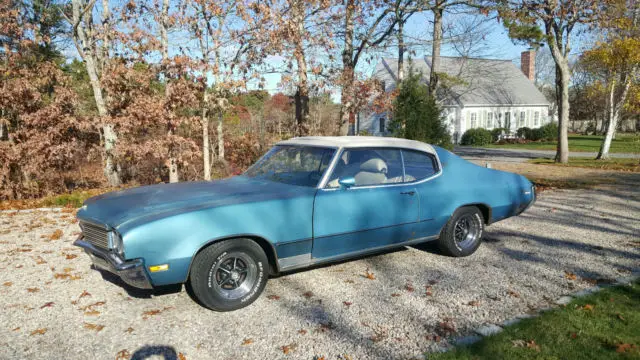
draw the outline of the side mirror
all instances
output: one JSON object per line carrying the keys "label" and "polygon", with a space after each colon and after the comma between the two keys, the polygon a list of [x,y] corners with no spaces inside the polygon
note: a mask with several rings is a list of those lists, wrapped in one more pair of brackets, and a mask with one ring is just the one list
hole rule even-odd
{"label": "side mirror", "polygon": [[350,176],[347,176],[349,177],[345,177],[338,180],[339,183],[342,188],[346,188],[347,189],[355,185],[356,183],[355,178]]}

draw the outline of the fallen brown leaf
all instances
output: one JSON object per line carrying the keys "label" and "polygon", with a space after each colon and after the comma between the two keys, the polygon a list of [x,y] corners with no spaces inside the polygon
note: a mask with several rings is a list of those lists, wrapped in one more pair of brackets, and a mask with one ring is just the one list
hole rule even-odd
{"label": "fallen brown leaf", "polygon": [[168,306],[161,309],[155,309],[143,312],[143,319],[146,319],[151,316],[155,316],[160,314],[165,311],[174,308],[170,306]]}
{"label": "fallen brown leaf", "polygon": [[76,254],[66,254],[65,257],[68,260],[70,260],[78,257],[77,256]]}
{"label": "fallen brown leaf", "polygon": [[80,310],[85,311],[89,310],[93,310],[94,307],[102,306],[106,304],[106,302],[104,301],[99,301],[92,304],[90,304],[80,308]]}
{"label": "fallen brown leaf", "polygon": [[48,302],[46,303],[39,308],[42,309],[46,307],[54,307],[52,306],[56,303],[52,302]]}
{"label": "fallen brown leaf", "polygon": [[19,327],[15,327],[17,328],[12,329],[12,331],[18,331],[22,328]]}
{"label": "fallen brown leaf", "polygon": [[540,351],[540,346],[538,344],[537,345],[533,339],[526,343],[526,347],[534,350],[538,352]]}
{"label": "fallen brown leaf", "polygon": [[27,288],[27,291],[30,293],[35,293],[40,291],[40,289],[36,287],[37,288]]}
{"label": "fallen brown leaf", "polygon": [[129,327],[123,332],[131,333],[135,330],[133,329],[135,328]]}
{"label": "fallen brown leaf", "polygon": [[413,292],[415,290],[412,284],[408,282],[405,285],[405,290],[409,292]]}
{"label": "fallen brown leaf", "polygon": [[593,311],[594,307],[594,306],[590,304],[587,304],[583,306],[582,305],[581,309],[587,311]]}
{"label": "fallen brown leaf", "polygon": [[95,330],[96,332],[100,332],[106,326],[102,325],[89,323],[85,322],[84,324],[84,328],[91,330]]}
{"label": "fallen brown leaf", "polygon": [[365,275],[362,277],[364,277],[370,280],[374,280],[376,279],[374,273],[369,271],[368,267],[365,271]]}
{"label": "fallen brown leaf", "polygon": [[84,312],[84,315],[89,316],[97,316],[101,314],[99,311],[95,310],[89,310]]}
{"label": "fallen brown leaf", "polygon": [[117,353],[115,359],[118,360],[129,360],[131,357],[131,355],[127,349],[123,349]]}
{"label": "fallen brown leaf", "polygon": [[306,298],[310,298],[314,296],[313,292],[309,291],[306,292],[301,295],[304,296]]}
{"label": "fallen brown leaf", "polygon": [[441,333],[446,336],[452,334],[456,332],[456,327],[452,319],[446,317],[443,321],[439,322],[438,326]]}
{"label": "fallen brown leaf", "polygon": [[183,353],[179,352],[178,355],[178,360],[187,360],[186,356]]}
{"label": "fallen brown leaf", "polygon": [[345,283],[349,283],[351,284],[355,283],[355,281],[351,279],[344,280]]}
{"label": "fallen brown leaf", "polygon": [[348,307],[352,305],[352,302],[344,301],[343,300],[343,304]]}
{"label": "fallen brown leaf", "polygon": [[282,351],[285,355],[289,353],[297,348],[297,344],[295,343],[290,343],[292,344],[282,346],[281,349]]}
{"label": "fallen brown leaf", "polygon": [[266,297],[270,300],[276,300],[276,301],[280,299],[281,297],[277,295],[270,295]]}
{"label": "fallen brown leaf", "polygon": [[242,343],[243,346],[252,344],[253,343],[253,339],[249,338],[245,338]]}
{"label": "fallen brown leaf", "polygon": [[567,271],[565,271],[565,275],[564,275],[566,279],[571,280],[575,280],[577,279],[577,275],[571,272]]}
{"label": "fallen brown leaf", "polygon": [[36,264],[40,265],[41,264],[45,264],[48,262],[44,260],[41,256],[38,256],[34,259],[36,260]]}
{"label": "fallen brown leaf", "polygon": [[307,330],[303,329],[299,329],[301,330],[298,330],[298,333],[302,335],[306,335],[307,334]]}
{"label": "fallen brown leaf", "polygon": [[425,296],[432,296],[432,285],[431,287],[430,285],[425,287]]}
{"label": "fallen brown leaf", "polygon": [[391,296],[394,297],[398,297],[401,295],[398,293],[392,293]]}
{"label": "fallen brown leaf", "polygon": [[616,348],[616,352],[621,353],[629,352],[635,349],[637,347],[633,344],[625,343],[620,343],[622,344],[618,344]]}
{"label": "fallen brown leaf", "polygon": [[59,229],[57,229],[50,235],[49,236],[49,240],[59,240],[63,235],[63,231]]}
{"label": "fallen brown leaf", "polygon": [[3,285],[3,286],[7,287],[12,286],[13,282],[7,281],[8,282],[4,282]]}
{"label": "fallen brown leaf", "polygon": [[473,300],[468,303],[469,306],[473,306],[476,307],[480,305],[480,302],[476,300]]}
{"label": "fallen brown leaf", "polygon": [[37,335],[44,335],[46,333],[47,329],[48,328],[40,328],[35,330],[30,333],[30,336]]}
{"label": "fallen brown leaf", "polygon": [[624,321],[625,321],[625,319],[621,314],[617,313],[616,315],[619,320]]}
{"label": "fallen brown leaf", "polygon": [[508,290],[507,292],[509,296],[517,298],[521,297],[520,296],[520,294],[512,290]]}

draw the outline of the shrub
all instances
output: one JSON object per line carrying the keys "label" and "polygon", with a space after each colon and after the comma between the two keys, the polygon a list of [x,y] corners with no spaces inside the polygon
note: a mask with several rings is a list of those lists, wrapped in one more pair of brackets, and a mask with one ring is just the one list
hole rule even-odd
{"label": "shrub", "polygon": [[494,142],[498,141],[503,132],[505,132],[505,129],[503,128],[496,128],[492,130],[491,129],[492,141]]}
{"label": "shrub", "polygon": [[545,140],[551,141],[552,140],[557,140],[558,136],[558,124],[555,122],[551,122],[541,127],[542,133],[543,134],[542,139]]}
{"label": "shrub", "polygon": [[452,148],[451,137],[446,127],[441,109],[434,98],[429,95],[428,87],[422,83],[422,78],[421,74],[414,74],[411,66],[409,69],[409,76],[405,78],[394,103],[394,108],[393,117],[389,125],[389,129],[394,136],[420,141],[450,149]]}
{"label": "shrub", "polygon": [[528,127],[522,127],[518,129],[516,133],[518,137],[523,139],[530,140],[531,140],[532,134],[532,129]]}
{"label": "shrub", "polygon": [[481,128],[477,128],[473,129],[468,129],[463,135],[461,139],[461,145],[466,145],[481,146],[486,145],[491,143],[493,138],[492,133],[488,130]]}
{"label": "shrub", "polygon": [[534,141],[538,141],[543,139],[544,137],[544,130],[541,128],[536,128],[531,130],[531,136],[529,140]]}

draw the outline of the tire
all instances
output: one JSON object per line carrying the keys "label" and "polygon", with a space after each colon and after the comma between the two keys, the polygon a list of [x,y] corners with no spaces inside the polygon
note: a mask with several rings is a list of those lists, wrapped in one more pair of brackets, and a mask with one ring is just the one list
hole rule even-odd
{"label": "tire", "polygon": [[268,259],[262,248],[252,240],[246,239],[233,239],[212,244],[196,255],[190,271],[189,283],[196,298],[203,306],[215,311],[230,311],[239,309],[247,306],[257,299],[264,289],[268,279],[269,269]]}
{"label": "tire", "polygon": [[443,253],[450,256],[457,257],[461,257],[468,256],[474,253],[480,245],[484,231],[484,220],[481,212],[476,206],[460,207],[454,213],[442,230],[438,242],[439,247]]}

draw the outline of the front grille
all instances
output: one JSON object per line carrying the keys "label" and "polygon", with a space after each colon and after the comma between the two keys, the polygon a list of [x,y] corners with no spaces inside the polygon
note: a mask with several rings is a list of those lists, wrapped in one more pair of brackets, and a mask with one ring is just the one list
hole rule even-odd
{"label": "front grille", "polygon": [[109,250],[109,232],[105,228],[89,223],[85,222],[81,222],[80,224],[85,240],[95,246],[102,249]]}

